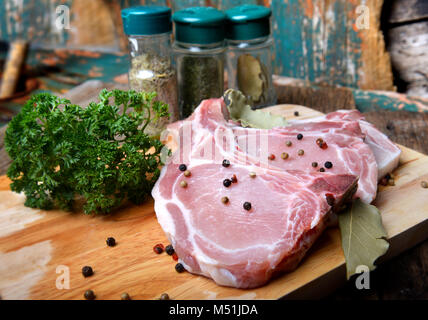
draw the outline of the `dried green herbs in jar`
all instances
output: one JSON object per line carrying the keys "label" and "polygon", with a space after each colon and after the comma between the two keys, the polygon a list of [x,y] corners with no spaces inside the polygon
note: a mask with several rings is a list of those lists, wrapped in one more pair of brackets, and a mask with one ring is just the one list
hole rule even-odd
{"label": "dried green herbs in jar", "polygon": [[[169,58],[160,56],[155,53],[144,53],[131,59],[131,67],[129,73],[129,82],[130,88],[137,91],[152,92],[157,92],[157,100],[167,103],[169,106],[169,114],[170,112],[169,122],[176,121],[178,117],[177,82],[176,73],[172,66]],[[166,125],[168,121],[167,119],[163,119],[156,121],[145,129],[149,135],[159,135]]]}
{"label": "dried green herbs in jar", "polygon": [[224,54],[225,50],[224,41],[224,28],[225,14],[218,10],[210,7],[195,7],[178,11],[174,13],[173,18],[175,25],[175,41],[173,47],[176,61],[178,76],[178,95],[180,114],[180,118],[185,118],[191,115],[194,109],[205,99],[221,97],[224,89]]}
{"label": "dried green herbs in jar", "polygon": [[222,59],[218,59],[211,57],[183,56],[177,61],[179,76],[179,103],[180,117],[183,118],[188,117],[199,104],[202,100],[221,96],[223,92],[223,73],[224,65]]}
{"label": "dried green herbs in jar", "polygon": [[156,99],[169,105],[169,120],[165,119],[153,119],[153,115],[147,114],[152,120],[149,125],[143,130],[148,134],[152,136],[156,136],[160,135],[167,123],[178,119],[177,80],[176,74],[171,62],[172,53],[171,48],[171,33],[172,29],[171,16],[171,9],[167,7],[155,6],[140,6],[123,9],[121,13],[125,33],[128,37],[131,62],[129,73],[129,82],[130,88],[136,91],[153,92],[157,93]]}

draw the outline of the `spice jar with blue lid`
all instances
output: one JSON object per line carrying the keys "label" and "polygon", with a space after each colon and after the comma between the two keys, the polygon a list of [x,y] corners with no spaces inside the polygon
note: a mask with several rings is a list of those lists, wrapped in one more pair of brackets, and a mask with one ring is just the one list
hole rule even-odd
{"label": "spice jar with blue lid", "polygon": [[263,6],[255,5],[243,5],[232,8],[226,11],[227,22],[226,33],[226,40],[228,48],[227,59],[227,64],[228,84],[229,88],[238,89],[246,96],[249,103],[254,107],[260,107],[272,105],[276,103],[276,93],[272,81],[272,64],[273,42],[271,35],[271,26],[270,21],[271,13],[271,9]]}
{"label": "spice jar with blue lid", "polygon": [[[135,91],[152,92],[158,93],[156,99],[168,104],[170,113],[169,122],[176,121],[178,117],[177,78],[172,62],[171,34],[172,30],[171,9],[167,7],[157,6],[139,6],[123,9],[121,12],[124,30],[129,40],[130,66],[129,73],[129,87]],[[161,131],[165,128],[168,120],[159,120],[156,122],[153,120],[145,130],[148,135],[160,135]]]}
{"label": "spice jar with blue lid", "polygon": [[175,40],[173,46],[178,78],[178,96],[180,115],[182,119],[188,117],[203,99],[217,98],[222,96],[224,89],[224,55],[225,51],[224,38],[224,32],[225,14],[217,9],[210,7],[194,7],[181,10],[174,13],[173,17],[173,21],[175,25]]}

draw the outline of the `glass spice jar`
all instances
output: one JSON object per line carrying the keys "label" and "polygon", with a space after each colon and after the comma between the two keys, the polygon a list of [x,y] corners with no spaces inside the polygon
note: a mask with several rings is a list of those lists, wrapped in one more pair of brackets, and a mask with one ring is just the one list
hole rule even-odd
{"label": "glass spice jar", "polygon": [[216,98],[222,96],[224,89],[224,54],[225,50],[224,41],[224,30],[225,14],[215,8],[209,7],[194,7],[178,11],[173,16],[173,20],[175,24],[175,40],[173,45],[174,55],[178,77],[178,97],[180,114],[180,118],[183,119],[189,116],[202,100],[210,98]]}
{"label": "glass spice jar", "polygon": [[253,5],[243,5],[232,8],[226,11],[227,22],[226,33],[226,40],[228,48],[227,63],[228,87],[239,90],[247,97],[248,102],[254,107],[262,107],[272,105],[276,103],[276,93],[272,81],[272,55],[273,41],[270,34],[270,23],[271,9],[263,6]]}
{"label": "glass spice jar", "polygon": [[169,105],[169,111],[170,115],[169,119],[161,119],[157,121],[153,121],[146,127],[145,132],[150,135],[157,136],[162,132],[168,122],[176,121],[178,117],[177,80],[176,72],[172,64],[171,33],[172,29],[171,14],[171,9],[167,7],[157,6],[139,6],[121,10],[121,14],[125,33],[128,36],[130,57],[129,82],[130,89],[141,92],[157,92],[156,99]]}

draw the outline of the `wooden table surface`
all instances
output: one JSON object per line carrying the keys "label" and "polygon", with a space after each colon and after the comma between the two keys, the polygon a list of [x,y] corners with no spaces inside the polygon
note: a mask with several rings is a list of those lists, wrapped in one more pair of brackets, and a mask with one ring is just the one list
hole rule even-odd
{"label": "wooden table surface", "polygon": [[[428,241],[426,241],[378,267],[371,275],[371,290],[357,290],[353,282],[349,281],[347,285],[328,297],[328,299],[428,299]],[[393,141],[428,155],[428,113],[418,113],[403,111],[397,111],[375,110],[364,114],[366,119],[390,137]],[[281,86],[278,90],[278,103],[287,103],[304,105],[326,113],[340,109],[354,109],[355,105],[351,91],[347,89],[321,88],[316,89],[306,88],[299,88],[291,86]],[[6,127],[1,127],[0,132],[0,175],[5,174],[10,161],[4,149],[3,138]]]}

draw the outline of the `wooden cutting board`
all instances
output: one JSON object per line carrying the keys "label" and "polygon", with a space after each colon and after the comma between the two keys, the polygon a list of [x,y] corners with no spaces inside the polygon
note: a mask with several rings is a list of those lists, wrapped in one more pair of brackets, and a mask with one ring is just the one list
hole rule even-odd
{"label": "wooden cutting board", "polygon": [[[82,214],[59,211],[45,211],[26,208],[23,204],[25,198],[9,191],[9,179],[0,176],[0,294],[3,299],[82,299],[84,291],[91,288],[99,299],[120,299],[121,293],[128,292],[133,299],[155,299],[165,292],[173,299],[275,299],[283,297],[290,298],[312,298],[326,295],[345,282],[345,262],[341,247],[339,230],[335,228],[327,230],[316,243],[295,271],[281,276],[261,288],[246,290],[217,286],[212,280],[185,272],[178,275],[174,268],[176,262],[165,253],[158,255],[153,252],[153,246],[158,243],[168,244],[166,238],[157,222],[152,201],[140,206],[128,206],[109,216],[87,216]],[[403,152],[399,167],[394,173],[396,186],[381,187],[375,203],[380,210],[391,244],[390,250],[384,259],[390,258],[428,238],[428,190],[421,187],[420,182],[428,179],[428,157],[415,151],[402,147]],[[295,111],[299,111],[299,118],[309,118],[321,114],[305,107],[290,105],[280,105],[268,109],[292,119]],[[81,270],[84,265],[93,266],[94,276],[87,278],[82,277]],[[117,240],[116,247],[108,247],[104,241],[111,236]],[[69,270],[69,289],[60,287],[66,285],[63,280]]]}

